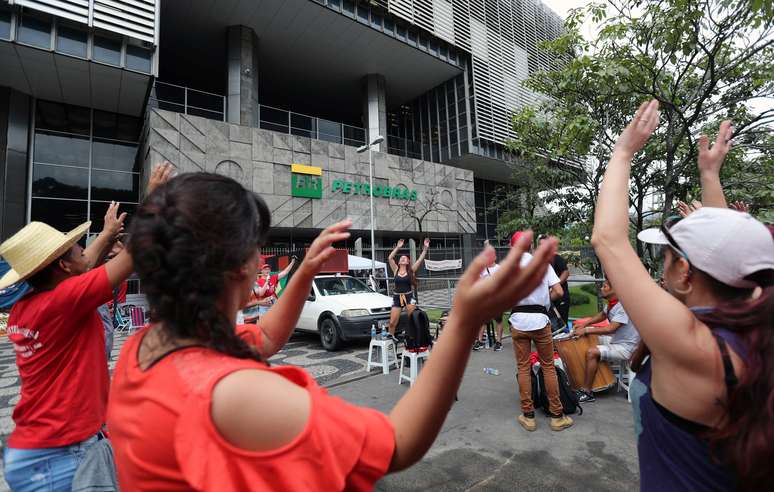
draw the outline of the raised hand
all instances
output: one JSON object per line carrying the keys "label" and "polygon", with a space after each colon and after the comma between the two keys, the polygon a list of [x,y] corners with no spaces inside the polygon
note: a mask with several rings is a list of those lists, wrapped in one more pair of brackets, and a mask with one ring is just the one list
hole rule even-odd
{"label": "raised hand", "polygon": [[533,234],[528,230],[519,240],[493,275],[481,278],[481,271],[496,258],[495,250],[488,245],[473,261],[459,280],[453,302],[452,313],[463,321],[463,326],[469,326],[471,330],[478,330],[483,323],[498,314],[510,309],[540,284],[551,261],[555,254],[558,242],[555,238],[550,238],[543,242],[535,252],[531,261],[524,267],[520,266],[521,256],[530,246]]}
{"label": "raised hand", "polygon": [[307,251],[303,261],[298,272],[313,276],[317,274],[322,266],[333,254],[336,250],[331,246],[336,242],[344,240],[350,237],[348,230],[352,224],[351,220],[347,219],[330,226],[322,231],[313,242]]}
{"label": "raised hand", "polygon": [[749,213],[750,209],[749,204],[746,203],[742,201],[736,201],[729,204],[729,208],[730,208],[743,213]]}
{"label": "raised hand", "polygon": [[619,137],[615,146],[616,151],[620,151],[632,156],[642,149],[659,124],[659,104],[657,100],[651,100],[643,103],[638,110],[633,119]]}
{"label": "raised hand", "polygon": [[169,161],[163,161],[163,162],[155,166],[149,179],[147,190],[148,194],[152,193],[155,189],[164,184],[171,179],[174,167]]}
{"label": "raised hand", "polygon": [[405,242],[403,239],[399,239],[397,243],[396,248],[398,249],[402,248]]}
{"label": "raised hand", "polygon": [[423,243],[424,249],[428,249],[430,245],[430,239],[428,238],[426,238]]}
{"label": "raised hand", "polygon": [[714,176],[718,176],[725,158],[733,144],[732,138],[733,134],[733,130],[730,120],[726,120],[721,123],[714,145],[710,148],[707,135],[700,135],[698,143],[698,166],[700,173]]}
{"label": "raised hand", "polygon": [[679,214],[684,218],[694,212],[703,207],[702,203],[697,200],[693,200],[690,205],[682,201],[678,201],[677,205]]}
{"label": "raised hand", "polygon": [[127,214],[126,212],[118,214],[118,210],[120,205],[118,202],[112,201],[108,208],[104,218],[104,225],[103,230],[109,237],[113,239],[124,230],[124,224]]}

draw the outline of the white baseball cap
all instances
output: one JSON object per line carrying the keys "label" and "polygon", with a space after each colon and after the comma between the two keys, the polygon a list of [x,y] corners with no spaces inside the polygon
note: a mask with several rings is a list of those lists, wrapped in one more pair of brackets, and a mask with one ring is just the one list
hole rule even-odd
{"label": "white baseball cap", "polygon": [[705,206],[681,220],[667,230],[667,235],[659,228],[645,229],[638,234],[638,239],[644,243],[668,245],[685,255],[691,265],[727,285],[740,288],[753,288],[757,285],[745,277],[760,271],[774,268],[774,238],[766,226],[748,214],[729,209],[710,207]]}

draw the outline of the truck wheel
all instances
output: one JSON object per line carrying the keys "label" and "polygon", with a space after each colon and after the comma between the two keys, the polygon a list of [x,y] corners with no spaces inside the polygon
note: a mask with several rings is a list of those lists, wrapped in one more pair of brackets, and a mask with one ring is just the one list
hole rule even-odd
{"label": "truck wheel", "polygon": [[319,332],[320,332],[320,338],[322,346],[328,351],[335,351],[339,349],[342,343],[339,333],[339,329],[337,321],[334,318],[327,316],[321,320]]}

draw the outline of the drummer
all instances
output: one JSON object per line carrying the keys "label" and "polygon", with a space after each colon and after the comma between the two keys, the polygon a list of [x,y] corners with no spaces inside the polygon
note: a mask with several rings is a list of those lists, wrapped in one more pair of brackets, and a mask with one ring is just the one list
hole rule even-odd
{"label": "drummer", "polygon": [[[599,335],[600,345],[589,348],[586,355],[586,364],[584,381],[579,391],[579,402],[591,402],[595,401],[592,391],[592,384],[597,372],[600,360],[607,362],[613,362],[628,361],[638,344],[640,339],[638,331],[627,315],[622,304],[618,300],[609,280],[605,280],[602,285],[600,291],[603,297],[608,301],[604,309],[586,321],[576,323],[573,332],[574,336],[581,336],[589,334]],[[609,325],[605,327],[597,327],[589,326],[605,320],[609,320]]]}

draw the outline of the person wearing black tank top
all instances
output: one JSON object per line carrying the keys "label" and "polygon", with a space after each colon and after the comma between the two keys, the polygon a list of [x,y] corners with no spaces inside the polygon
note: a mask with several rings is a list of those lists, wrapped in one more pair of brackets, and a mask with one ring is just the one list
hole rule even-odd
{"label": "person wearing black tank top", "polygon": [[404,240],[400,239],[397,244],[388,257],[388,261],[394,275],[394,282],[393,303],[390,316],[389,327],[390,336],[394,336],[397,328],[401,312],[405,308],[410,316],[416,307],[416,300],[414,297],[414,291],[416,288],[416,273],[423,263],[428,251],[430,242],[428,237],[424,240],[422,252],[416,262],[411,266],[409,256],[402,255],[396,265],[395,261],[395,257],[404,244]]}
{"label": "person wearing black tank top", "polygon": [[653,281],[629,242],[629,181],[631,162],[657,128],[659,120],[658,101],[645,102],[619,138],[607,168],[596,208],[592,244],[630,318],[638,328],[643,342],[633,356],[632,366],[638,374],[630,389],[637,433],[641,490],[774,490],[774,415],[770,402],[774,401],[774,241],[768,228],[748,214],[728,209],[720,186],[719,171],[731,144],[731,122],[722,122],[717,140],[710,150],[707,137],[700,137],[698,161],[704,207],[681,220],[667,222],[659,228],[640,232],[638,239],[662,247],[664,290]]}

